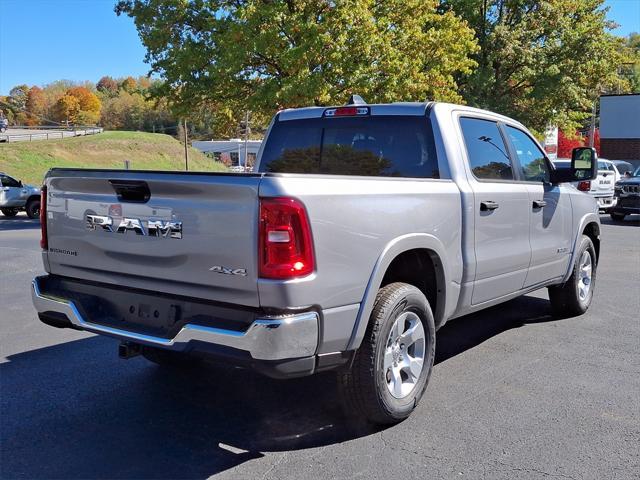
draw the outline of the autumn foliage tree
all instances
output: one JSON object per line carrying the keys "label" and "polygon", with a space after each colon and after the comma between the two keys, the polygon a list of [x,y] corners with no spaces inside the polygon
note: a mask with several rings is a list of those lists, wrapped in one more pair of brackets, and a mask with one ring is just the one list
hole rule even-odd
{"label": "autumn foliage tree", "polygon": [[176,112],[187,115],[206,105],[234,127],[245,109],[252,110],[256,122],[265,123],[278,108],[344,103],[350,93],[358,93],[371,102],[432,99],[460,101],[455,77],[470,72],[475,63],[469,56],[476,48],[472,30],[452,12],[438,12],[438,0],[405,0],[328,2],[324,0],[280,1],[247,0],[238,2],[207,0],[195,2],[178,2],[170,0],[124,0],[117,3],[116,13],[133,16],[153,71],[165,80],[158,93],[171,101]]}
{"label": "autumn foliage tree", "polygon": [[129,93],[131,93],[136,90],[137,86],[137,82],[136,81],[133,77],[129,76],[122,81],[120,85],[120,88],[125,91]]}
{"label": "autumn foliage tree", "polygon": [[54,119],[60,123],[69,123],[73,124],[77,122],[80,111],[80,102],[77,97],[76,97],[67,93],[58,99],[53,108],[53,113]]}
{"label": "autumn foliage tree", "polygon": [[113,77],[108,76],[104,76],[97,82],[96,87],[97,91],[102,93],[106,95],[113,96],[117,95],[119,86],[117,81],[112,78]]}
{"label": "autumn foliage tree", "polygon": [[84,124],[93,124],[97,123],[100,117],[101,103],[97,96],[86,87],[75,87],[68,90],[67,94],[75,97],[78,99],[80,110],[78,121]]}
{"label": "autumn foliage tree", "polygon": [[42,89],[36,86],[32,86],[27,93],[27,98],[25,107],[28,113],[28,125],[39,125],[46,114],[47,105],[45,96]]}
{"label": "autumn foliage tree", "polygon": [[97,96],[87,88],[79,86],[70,88],[66,92],[56,103],[53,109],[55,120],[62,123],[83,124],[96,124],[100,117],[101,103]]}

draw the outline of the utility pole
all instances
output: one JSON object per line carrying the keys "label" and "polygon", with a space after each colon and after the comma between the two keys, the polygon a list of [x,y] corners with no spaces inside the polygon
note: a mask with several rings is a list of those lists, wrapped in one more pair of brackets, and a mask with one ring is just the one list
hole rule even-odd
{"label": "utility pole", "polygon": [[589,132],[589,147],[594,147],[595,125],[596,110],[596,106],[598,99],[594,99],[592,109],[592,114]]}
{"label": "utility pole", "polygon": [[250,132],[249,125],[249,111],[247,110],[245,115],[244,136],[244,169],[246,170],[247,165],[248,161],[248,137]]}
{"label": "utility pole", "polygon": [[183,121],[184,139],[184,144],[185,164],[185,170],[188,171],[188,147],[187,126],[187,122],[186,117]]}

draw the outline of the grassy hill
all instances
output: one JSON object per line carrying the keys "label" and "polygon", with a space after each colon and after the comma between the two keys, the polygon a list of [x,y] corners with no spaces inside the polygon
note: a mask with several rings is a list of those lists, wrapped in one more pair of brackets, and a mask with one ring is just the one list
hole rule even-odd
{"label": "grassy hill", "polygon": [[[130,160],[132,169],[175,170],[184,170],[184,148],[182,144],[169,135],[138,132],[112,131],[85,137],[79,137],[57,140],[7,143],[0,143],[0,170],[27,183],[39,185],[48,169],[55,167],[103,168],[123,168],[125,159]],[[214,161],[197,150],[190,148],[189,155],[189,171],[226,171],[225,166]]]}

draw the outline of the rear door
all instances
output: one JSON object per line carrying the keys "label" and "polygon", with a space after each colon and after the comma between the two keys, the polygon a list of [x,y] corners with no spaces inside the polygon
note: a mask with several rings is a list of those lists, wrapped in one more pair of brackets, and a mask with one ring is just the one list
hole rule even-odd
{"label": "rear door", "polygon": [[146,172],[62,170],[53,173],[47,180],[48,192],[47,217],[50,273],[91,281],[165,293],[227,302],[250,306],[258,306],[257,281],[258,191],[261,175],[191,174]]}
{"label": "rear door", "polygon": [[471,304],[478,304],[501,297],[520,290],[524,284],[531,255],[529,240],[529,193],[526,186],[516,180],[515,173],[504,138],[496,121],[483,118],[461,117],[459,121],[465,144],[469,181],[474,193],[475,241],[476,271]]}
{"label": "rear door", "polygon": [[529,207],[528,211],[531,252],[531,260],[524,286],[529,287],[545,281],[564,276],[568,266],[572,236],[572,212],[568,189],[572,188],[565,184],[555,185],[548,184],[549,174],[544,152],[526,132],[513,126],[506,125],[504,129],[510,145],[513,157],[516,161],[518,171],[517,176],[526,187],[529,194]]}

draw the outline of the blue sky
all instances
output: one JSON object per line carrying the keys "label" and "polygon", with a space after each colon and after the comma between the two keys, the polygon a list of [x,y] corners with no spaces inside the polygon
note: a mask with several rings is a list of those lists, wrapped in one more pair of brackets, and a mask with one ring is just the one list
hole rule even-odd
{"label": "blue sky", "polygon": [[[113,11],[115,0],[0,0],[0,94],[7,94],[10,88],[18,84],[41,85],[60,79],[79,81],[89,80],[95,82],[103,75],[118,77],[130,75],[136,76],[146,74],[149,68],[144,62],[145,51],[138,37],[133,21],[127,17],[117,17]],[[606,4],[611,7],[609,17],[621,26],[614,32],[619,35],[627,35],[631,32],[640,30],[640,0],[606,0]]]}

